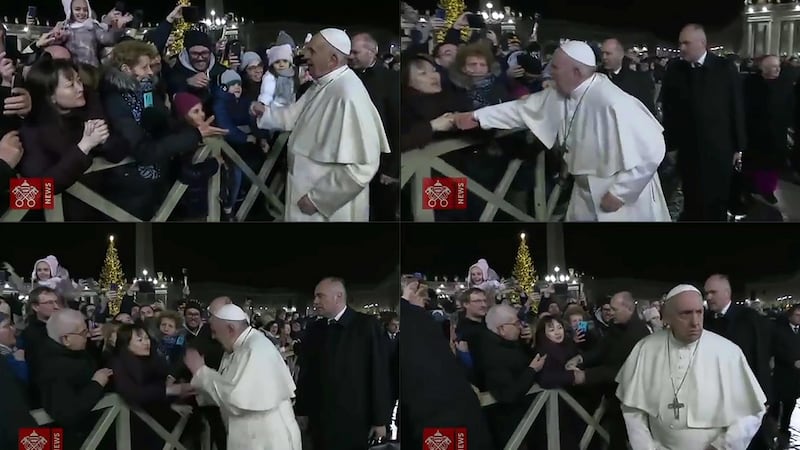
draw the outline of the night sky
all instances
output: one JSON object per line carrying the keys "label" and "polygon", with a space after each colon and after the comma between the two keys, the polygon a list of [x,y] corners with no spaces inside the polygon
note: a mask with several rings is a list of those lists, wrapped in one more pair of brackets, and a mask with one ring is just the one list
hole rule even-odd
{"label": "night sky", "polygon": [[[286,21],[317,23],[336,23],[342,26],[363,25],[372,25],[376,27],[395,31],[399,29],[399,16],[397,3],[392,1],[368,2],[361,0],[346,2],[346,6],[340,1],[301,2],[288,0],[268,2],[253,0],[224,0],[226,12],[233,12],[248,20],[277,22]],[[22,1],[0,0],[0,16],[18,17],[24,19],[28,6],[37,6],[40,17],[48,19],[53,23],[64,18],[60,0],[32,0]],[[141,0],[126,0],[127,9],[133,11],[141,8],[145,14],[145,21],[156,22],[164,19],[177,2],[169,0],[165,1]],[[92,7],[101,15],[106,13],[116,4],[116,0],[91,0]],[[202,11],[205,6],[205,0],[193,0],[192,4],[200,7]],[[221,15],[221,11],[216,12]]]}
{"label": "night sky", "polygon": [[[566,265],[595,278],[638,278],[662,281],[676,281],[702,279],[710,274],[720,272],[727,274],[734,280],[753,280],[765,276],[792,273],[800,269],[800,226],[786,224],[564,224]],[[404,225],[402,229],[402,269],[403,273],[420,272],[428,276],[465,277],[468,267],[480,258],[485,258],[501,277],[510,276],[516,256],[520,232],[526,232],[535,268],[542,274],[547,273],[545,224],[496,224],[468,224]]]}
{"label": "night sky", "polygon": [[[689,22],[698,22],[703,24],[710,30],[723,28],[733,22],[743,10],[743,2],[739,0],[672,0],[668,1],[648,0],[500,0],[492,2],[497,6],[507,6],[528,16],[537,12],[547,17],[626,29],[652,31],[663,39],[676,40],[681,27]],[[422,11],[427,10],[434,12],[438,0],[408,0],[409,4]],[[486,0],[466,0],[467,8],[473,11],[482,9]]]}
{"label": "night sky", "polygon": [[[397,269],[398,253],[398,226],[393,224],[371,224],[367,225],[343,224],[310,225],[288,224],[239,223],[235,224],[153,224],[154,256],[156,267],[150,269],[152,274],[160,270],[167,277],[180,277],[182,267],[189,270],[190,282],[213,281],[263,288],[279,287],[310,290],[323,277],[332,275],[341,277],[351,284],[378,284]],[[99,278],[110,234],[114,234],[125,276],[131,278],[135,269],[135,224],[46,224],[26,223],[3,226],[5,239],[0,255],[0,260],[11,262],[19,275],[29,279],[35,260],[53,253],[70,272],[73,278]]]}

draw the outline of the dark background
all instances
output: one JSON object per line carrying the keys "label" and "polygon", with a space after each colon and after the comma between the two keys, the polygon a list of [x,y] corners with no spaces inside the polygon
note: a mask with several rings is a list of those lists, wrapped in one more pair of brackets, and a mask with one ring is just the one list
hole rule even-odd
{"label": "dark background", "polygon": [[[792,273],[800,270],[800,226],[788,224],[699,224],[564,224],[564,236],[567,267],[597,278],[637,278],[661,281],[676,281],[702,279],[711,274],[721,272],[729,275],[732,280],[752,280],[767,276]],[[434,225],[406,224],[401,229],[403,273],[420,272],[428,276],[465,277],[469,266],[484,257],[502,278],[511,276],[519,242],[519,232],[525,232],[535,269],[543,276],[550,268],[546,267],[546,235],[545,224],[438,224]]]}
{"label": "dark background", "polygon": [[[710,30],[720,29],[733,22],[743,10],[743,0],[549,0],[494,0],[495,8],[507,6],[528,16],[538,12],[545,18],[567,20],[596,25],[611,26],[622,30],[627,29],[651,31],[661,38],[676,41],[681,27],[690,22],[701,23]],[[432,14],[437,6],[437,0],[408,0],[409,4],[422,11],[429,10]],[[476,11],[484,8],[485,0],[466,0],[469,11]]]}
{"label": "dark background", "polygon": [[[377,1],[369,2],[362,0],[302,2],[288,0],[278,1],[250,0],[225,0],[226,13],[233,12],[249,21],[264,22],[278,22],[289,21],[305,23],[336,23],[343,27],[349,26],[368,25],[390,30],[396,33],[399,28],[399,14],[398,4],[394,1]],[[64,19],[64,14],[60,0],[0,0],[0,16],[17,17],[24,21],[28,6],[37,6],[39,18],[50,20],[51,24]],[[156,22],[164,19],[177,3],[172,0],[159,1],[149,0],[129,0],[125,2],[128,10],[133,11],[141,8],[145,14],[145,22]],[[90,5],[101,17],[115,6],[116,0],[91,0]],[[205,7],[205,0],[192,0],[192,5],[200,7],[202,12]],[[223,11],[216,11],[220,17]]]}
{"label": "dark background", "polygon": [[[398,268],[398,226],[393,224],[343,225],[306,226],[299,224],[275,224],[242,223],[234,225],[212,224],[153,224],[155,267],[149,269],[154,277],[159,270],[167,277],[181,278],[181,268],[188,268],[190,280],[229,283],[262,288],[279,287],[310,290],[323,277],[332,275],[342,277],[350,284],[378,284]],[[110,234],[114,235],[122,266],[127,278],[135,277],[135,224],[45,224],[4,224],[4,240],[0,260],[10,262],[20,276],[29,280],[35,260],[54,254],[75,279],[92,277],[98,279],[104,260]]]}

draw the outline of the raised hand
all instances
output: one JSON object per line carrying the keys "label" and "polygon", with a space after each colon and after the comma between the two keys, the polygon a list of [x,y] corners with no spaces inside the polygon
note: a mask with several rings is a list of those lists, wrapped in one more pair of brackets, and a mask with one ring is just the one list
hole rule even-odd
{"label": "raised hand", "polygon": [[198,129],[203,137],[206,138],[219,136],[223,136],[228,134],[228,130],[212,126],[212,124],[215,120],[215,116],[211,116],[198,127]]}
{"label": "raised hand", "polygon": [[537,354],[533,360],[529,363],[529,367],[533,369],[537,372],[541,371],[545,363],[547,357],[546,353],[545,355]]}

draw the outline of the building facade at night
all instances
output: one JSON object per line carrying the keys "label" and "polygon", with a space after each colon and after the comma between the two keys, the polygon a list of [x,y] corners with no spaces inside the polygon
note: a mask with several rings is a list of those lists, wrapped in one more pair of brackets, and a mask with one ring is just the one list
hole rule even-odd
{"label": "building facade at night", "polygon": [[741,55],[747,57],[756,57],[768,54],[789,55],[800,53],[800,4],[796,3],[770,4],[760,3],[745,7],[744,35]]}

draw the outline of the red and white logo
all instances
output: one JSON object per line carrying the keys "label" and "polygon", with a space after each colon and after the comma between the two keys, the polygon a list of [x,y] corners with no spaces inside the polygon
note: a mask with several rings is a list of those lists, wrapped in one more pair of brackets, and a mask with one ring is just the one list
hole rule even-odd
{"label": "red and white logo", "polygon": [[55,200],[54,185],[54,180],[51,178],[12,178],[10,181],[9,191],[10,195],[9,203],[10,209],[19,210],[32,210],[53,209]]}
{"label": "red and white logo", "polygon": [[423,450],[467,450],[467,432],[465,428],[424,428],[423,433]]}
{"label": "red and white logo", "polygon": [[19,440],[19,445],[18,450],[63,450],[63,429],[57,428],[24,428],[19,430],[18,436]]}
{"label": "red and white logo", "polygon": [[425,178],[423,181],[423,209],[446,210],[462,210],[467,208],[467,182],[466,178]]}

